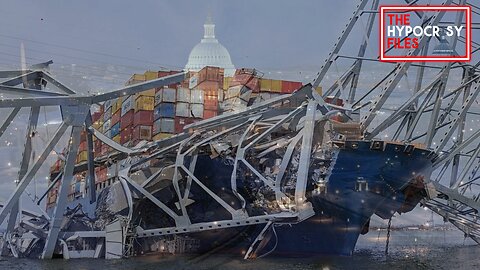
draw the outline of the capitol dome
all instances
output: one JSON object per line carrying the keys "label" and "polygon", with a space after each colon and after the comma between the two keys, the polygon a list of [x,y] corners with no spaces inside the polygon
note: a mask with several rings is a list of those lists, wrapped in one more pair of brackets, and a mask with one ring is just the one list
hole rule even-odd
{"label": "capitol dome", "polygon": [[190,71],[198,71],[207,66],[211,66],[220,67],[224,69],[224,73],[226,77],[233,76],[235,71],[235,67],[232,63],[228,50],[221,44],[218,41],[215,37],[214,30],[215,26],[212,21],[210,16],[204,24],[204,36],[200,43],[197,44],[191,51],[189,55],[188,61],[185,67],[185,70]]}

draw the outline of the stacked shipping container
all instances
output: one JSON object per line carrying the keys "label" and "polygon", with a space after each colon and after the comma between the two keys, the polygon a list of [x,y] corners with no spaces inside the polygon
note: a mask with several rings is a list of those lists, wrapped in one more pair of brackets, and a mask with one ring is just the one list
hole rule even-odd
{"label": "stacked shipping container", "polygon": [[[251,69],[238,69],[234,77],[224,77],[223,69],[216,67],[205,67],[197,73],[189,72],[182,83],[172,84],[162,88],[152,89],[133,95],[107,101],[99,107],[99,111],[92,114],[93,128],[101,132],[114,141],[123,145],[133,146],[142,140],[160,140],[182,132],[185,126],[199,120],[214,117],[219,113],[219,105],[230,98],[240,98],[242,86],[250,89],[253,98],[259,95],[263,100],[280,94],[290,93],[302,86],[300,82],[285,81],[257,78]],[[143,74],[134,74],[125,84],[130,85],[175,74],[181,71],[147,71]],[[108,168],[104,166],[95,168],[97,189],[104,187],[109,179],[116,176],[116,170],[112,167]],[[76,175],[75,180],[72,184],[70,197],[74,198],[86,192],[85,175]],[[106,156],[112,149],[94,137],[93,142],[94,157]],[[88,158],[87,151],[86,132],[84,131],[81,137],[81,141],[77,158],[77,163],[86,162]],[[51,176],[61,172],[64,163],[59,159],[51,168]],[[56,201],[57,186],[48,195],[47,207]]]}

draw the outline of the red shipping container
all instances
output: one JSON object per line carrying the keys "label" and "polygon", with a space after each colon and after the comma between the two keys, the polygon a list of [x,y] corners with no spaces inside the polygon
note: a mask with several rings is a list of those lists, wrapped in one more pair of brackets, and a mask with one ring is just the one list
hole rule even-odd
{"label": "red shipping container", "polygon": [[102,142],[100,140],[96,140],[94,143],[94,157],[98,157],[101,156],[102,148]]}
{"label": "red shipping container", "polygon": [[[158,78],[160,78],[176,74],[181,72],[183,71],[158,71]],[[175,84],[172,84],[168,85],[168,88],[172,88],[177,89],[177,86],[181,84],[179,83]]]}
{"label": "red shipping container", "polygon": [[92,115],[92,122],[97,122],[95,121],[99,120],[102,115],[102,112],[94,112]]}
{"label": "red shipping container", "polygon": [[175,117],[174,121],[175,129],[175,133],[180,133],[182,132],[184,127],[187,125],[191,124],[195,122],[195,119],[191,118],[177,117]]}
{"label": "red shipping container", "polygon": [[120,120],[120,129],[122,130],[126,128],[127,127],[132,125],[134,120],[134,111],[132,110],[122,116]]}
{"label": "red shipping container", "polygon": [[118,110],[117,112],[112,115],[111,120],[111,126],[112,126],[119,122],[121,117],[121,110]]}
{"label": "red shipping container", "polygon": [[212,118],[213,117],[217,116],[217,110],[204,110],[203,115],[204,119]]}
{"label": "red shipping container", "polygon": [[78,153],[79,152],[88,150],[87,149],[87,141],[82,141],[79,145]]}
{"label": "red shipping container", "polygon": [[81,132],[80,138],[80,142],[86,141],[87,132],[84,128]]}
{"label": "red shipping container", "polygon": [[205,96],[204,99],[204,110],[208,110],[217,111],[218,109],[218,96]]}
{"label": "red shipping container", "polygon": [[287,81],[282,81],[282,93],[287,94],[287,93],[291,93],[298,89],[302,87],[302,83],[301,82]]}
{"label": "red shipping container", "polygon": [[230,82],[229,87],[232,87],[240,85],[244,85],[251,89],[255,93],[259,92],[260,90],[260,83],[259,79],[252,74],[239,74],[234,76]]}
{"label": "red shipping container", "polygon": [[127,143],[127,142],[131,141],[132,137],[133,130],[132,130],[131,126],[126,127],[128,128],[123,129],[120,133],[120,143],[123,144]]}
{"label": "red shipping container", "polygon": [[133,127],[135,127],[141,125],[147,125],[152,126],[154,120],[153,111],[147,111],[141,110],[143,111],[138,111],[134,114]]}
{"label": "red shipping container", "polygon": [[152,136],[152,126],[150,125],[139,125],[134,128],[132,138],[134,141],[141,140],[151,140]]}

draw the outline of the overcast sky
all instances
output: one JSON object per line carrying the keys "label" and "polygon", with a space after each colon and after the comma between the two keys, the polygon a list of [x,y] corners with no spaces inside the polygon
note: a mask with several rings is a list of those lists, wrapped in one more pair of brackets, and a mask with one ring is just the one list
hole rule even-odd
{"label": "overcast sky", "polygon": [[[248,0],[216,0],[200,1],[174,0],[170,1],[150,0],[143,1],[121,0],[109,1],[87,0],[77,1],[43,0],[1,0],[0,5],[0,70],[20,66],[20,43],[25,44],[27,64],[31,64],[52,59],[54,75],[71,83],[82,91],[100,88],[114,88],[119,86],[134,72],[142,72],[148,69],[182,69],[186,63],[189,52],[202,38],[205,19],[210,13],[216,25],[216,37],[229,51],[235,67],[253,67],[266,72],[276,73],[281,72],[287,76],[303,72],[309,74],[317,72],[355,7],[358,1],[320,0],[272,0],[268,1]],[[12,132],[4,142],[15,142],[16,147],[5,148],[0,160],[0,171],[9,173],[0,180],[0,200],[5,200],[13,188],[11,177],[16,174],[16,166],[21,157],[23,135]],[[409,223],[422,223],[421,219],[430,217],[422,212],[407,219]],[[351,46],[354,51],[358,50],[358,46]],[[300,79],[308,78],[302,73]]]}

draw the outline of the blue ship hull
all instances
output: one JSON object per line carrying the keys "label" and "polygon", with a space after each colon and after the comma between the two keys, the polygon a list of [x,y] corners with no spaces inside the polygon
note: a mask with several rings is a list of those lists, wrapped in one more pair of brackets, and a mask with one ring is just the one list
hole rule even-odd
{"label": "blue ship hull", "polygon": [[[314,206],[315,215],[308,219],[297,224],[288,224],[276,225],[268,230],[264,239],[255,255],[259,256],[266,253],[281,256],[313,256],[321,254],[351,255],[360,234],[368,232],[370,218],[374,213],[387,220],[396,212],[405,212],[411,210],[422,197],[422,188],[414,189],[414,197],[410,196],[406,191],[424,178],[429,178],[431,171],[431,156],[429,151],[402,145],[355,141],[342,144],[335,152],[332,168],[323,191],[319,193],[314,181],[310,180],[307,185],[307,199]],[[198,240],[199,246],[194,252],[202,254],[215,252],[241,254],[243,255],[263,228],[264,225],[257,225],[186,234],[188,238]],[[233,169],[233,165],[220,158],[211,159],[209,155],[198,155],[195,176],[224,200],[231,201],[233,208],[237,209],[241,207],[230,189],[230,180]],[[193,223],[229,219],[230,213],[216,203],[198,186],[192,185],[190,198],[196,201],[186,209]],[[148,200],[144,199],[136,203],[133,222],[145,229],[151,229],[166,226],[170,221],[165,218],[165,214]],[[172,209],[175,209],[175,192],[172,186],[157,191],[154,195]],[[238,173],[238,190],[247,201],[254,198],[247,192],[252,188],[242,173]],[[87,198],[71,201],[70,209],[81,203],[85,208],[83,210],[91,217],[95,216],[95,205],[89,205]],[[246,209],[254,216],[256,209]],[[315,167],[310,169],[310,178]],[[142,246],[137,246],[137,250],[141,250]],[[141,239],[138,243],[149,240]],[[187,168],[189,160],[185,159]],[[146,250],[145,253],[156,251]]]}

